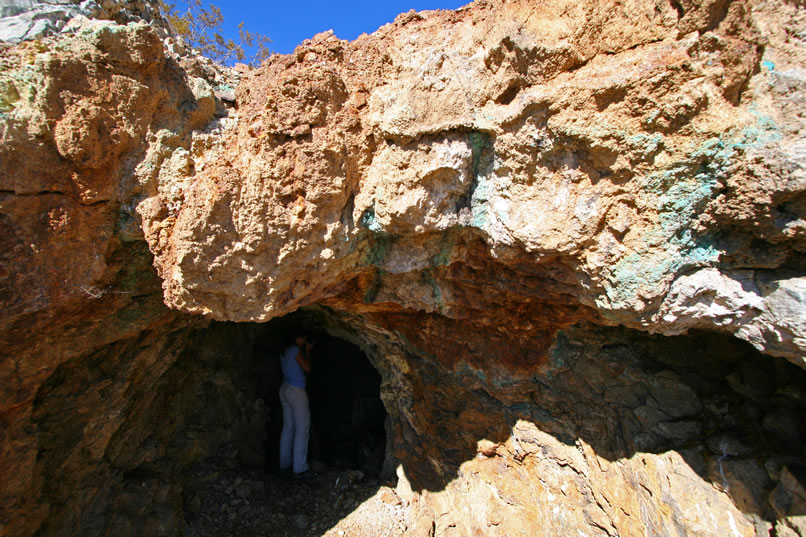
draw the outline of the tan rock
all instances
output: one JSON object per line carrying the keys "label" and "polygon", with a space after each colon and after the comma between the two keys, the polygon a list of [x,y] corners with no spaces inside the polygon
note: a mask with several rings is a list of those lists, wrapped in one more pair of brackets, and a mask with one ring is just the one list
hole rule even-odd
{"label": "tan rock", "polygon": [[[799,297],[786,306],[762,288],[743,290],[744,298],[732,297],[735,277],[729,261],[755,240],[780,244],[800,236],[794,227],[761,231],[741,223],[729,241],[714,240],[726,205],[734,212],[752,210],[756,200],[732,185],[738,175],[769,176],[761,162],[779,161],[796,183],[798,157],[779,141],[800,120],[778,114],[787,98],[766,81],[778,71],[758,70],[763,38],[771,43],[764,54],[801,54],[785,45],[784,28],[769,19],[767,7],[750,9],[740,3],[706,12],[668,6],[656,11],[636,2],[613,10],[578,2],[562,10],[525,3],[502,4],[491,2],[462,13],[438,12],[399,21],[351,44],[327,34],[305,43],[289,58],[276,57],[239,86],[240,128],[227,144],[226,157],[197,175],[176,219],[160,237],[149,239],[170,305],[221,319],[265,320],[323,300],[340,301],[341,284],[376,266],[389,275],[434,273],[432,283],[410,296],[374,297],[461,319],[465,306],[455,303],[463,285],[438,268],[466,256],[462,243],[479,236],[491,259],[518,256],[558,263],[550,272],[583,317],[676,334],[694,327],[715,327],[749,341],[762,350],[800,362],[804,327],[796,322],[775,321],[777,310],[803,307]],[[802,282],[775,271],[781,262],[735,265],[753,276],[799,288]],[[757,186],[786,204],[803,188],[762,182]],[[713,294],[730,307],[692,308],[703,292]],[[698,270],[719,274],[707,283],[685,283]],[[428,239],[451,232],[461,243]],[[210,241],[209,220],[221,227]],[[523,305],[527,299],[514,293],[508,300]],[[379,284],[379,290],[414,284]],[[318,278],[297,279],[299,269]],[[155,217],[142,211],[146,228]]]}
{"label": "tan rock", "polygon": [[[243,76],[233,95],[221,89],[229,74],[178,46],[144,23],[83,25],[76,34],[0,48],[0,295],[5,315],[0,323],[0,414],[2,418],[0,520],[3,535],[149,535],[182,532],[182,469],[240,441],[233,459],[261,463],[260,411],[241,371],[263,327],[224,323],[196,332],[210,320],[263,323],[295,312],[364,348],[383,378],[381,396],[388,411],[387,467],[398,469],[397,504],[378,499],[385,509],[410,509],[409,535],[729,535],[802,534],[802,424],[804,379],[804,232],[804,10],[791,1],[649,3],[480,0],[462,10],[409,13],[351,44],[325,32]],[[776,436],[783,422],[796,431]]]}

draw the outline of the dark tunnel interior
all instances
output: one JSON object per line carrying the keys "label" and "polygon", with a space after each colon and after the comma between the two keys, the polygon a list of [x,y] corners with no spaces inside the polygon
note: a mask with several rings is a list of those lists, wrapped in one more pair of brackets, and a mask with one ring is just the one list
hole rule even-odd
{"label": "dark tunnel interior", "polygon": [[[306,377],[311,416],[311,429],[309,443],[309,460],[316,466],[321,464],[329,468],[359,470],[369,476],[378,476],[383,465],[386,443],[386,412],[380,397],[381,376],[358,346],[315,328],[292,324],[283,330],[301,329],[314,344],[311,372]],[[272,472],[278,471],[279,441],[282,425],[282,410],[278,393],[282,380],[279,359],[284,344],[279,343],[269,325],[268,337],[256,346],[256,368],[257,390],[267,407],[266,440],[265,444],[266,458],[265,471]]]}
{"label": "dark tunnel interior", "polygon": [[[388,415],[381,399],[381,375],[360,347],[327,331],[326,323],[317,312],[301,311],[264,323],[214,323],[200,332],[182,367],[199,368],[202,390],[194,399],[207,402],[197,421],[211,442],[204,455],[191,464],[184,473],[183,508],[186,537],[210,537],[224,534],[247,535],[272,527],[271,535],[318,536],[347,516],[382,487],[392,484],[386,467]],[[284,418],[278,392],[283,380],[279,357],[291,334],[304,334],[314,345],[311,370],[306,379],[311,418],[308,459],[312,473],[304,480],[279,472],[279,441]],[[221,425],[217,428],[210,428],[212,414]]]}

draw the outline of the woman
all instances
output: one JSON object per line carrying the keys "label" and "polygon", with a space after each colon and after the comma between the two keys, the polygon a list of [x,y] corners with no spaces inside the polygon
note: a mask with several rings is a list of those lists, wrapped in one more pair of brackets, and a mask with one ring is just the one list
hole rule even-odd
{"label": "woman", "polygon": [[294,477],[304,477],[309,475],[309,467],[307,457],[310,423],[310,415],[308,399],[305,389],[306,383],[305,374],[310,372],[311,368],[310,354],[314,345],[306,341],[306,336],[299,335],[294,338],[294,342],[286,347],[281,356],[281,367],[283,375],[283,383],[280,388],[279,395],[283,411],[283,426],[280,438],[280,472],[287,472],[293,468]]}

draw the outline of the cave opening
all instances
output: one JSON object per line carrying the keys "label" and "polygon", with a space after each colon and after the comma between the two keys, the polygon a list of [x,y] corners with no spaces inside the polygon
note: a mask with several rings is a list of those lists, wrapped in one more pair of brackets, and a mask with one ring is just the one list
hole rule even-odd
{"label": "cave opening", "polygon": [[[384,460],[386,443],[386,411],[380,396],[381,377],[364,352],[356,345],[309,324],[283,325],[280,334],[298,331],[305,333],[314,344],[312,356],[312,369],[307,378],[307,387],[311,416],[311,425],[308,456],[314,468],[327,468],[360,470],[364,475],[378,477],[381,472]],[[281,406],[278,393],[283,378],[279,366],[279,356],[283,344],[277,345],[277,331],[270,328],[265,345],[258,345],[256,350],[260,356],[266,351],[270,356],[269,362],[261,365],[257,375],[260,392],[268,408],[266,430],[266,470],[270,472],[278,471],[279,439],[283,424]]]}
{"label": "cave opening", "polygon": [[[383,472],[387,449],[387,413],[381,398],[381,375],[365,352],[355,342],[360,337],[333,317],[316,310],[304,310],[264,323],[214,322],[190,336],[175,369],[180,373],[182,387],[168,392],[171,400],[185,399],[181,392],[191,390],[195,415],[189,416],[183,430],[202,429],[199,436],[210,440],[196,452],[182,479],[185,534],[198,536],[215,535],[224,533],[247,534],[256,528],[273,527],[279,534],[318,535],[348,515],[387,482]],[[311,418],[308,458],[313,477],[301,481],[279,472],[279,441],[284,419],[278,391],[283,381],[279,357],[292,334],[305,334],[314,344],[311,371],[306,378]],[[178,451],[188,452],[184,445]]]}

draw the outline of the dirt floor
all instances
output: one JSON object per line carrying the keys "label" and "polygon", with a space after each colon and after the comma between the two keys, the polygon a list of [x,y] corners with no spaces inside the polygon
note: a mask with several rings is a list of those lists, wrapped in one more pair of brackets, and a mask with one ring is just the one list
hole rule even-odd
{"label": "dirt floor", "polygon": [[398,537],[405,533],[409,525],[407,509],[391,487],[393,483],[383,483],[356,470],[341,470],[319,467],[320,471],[316,477],[305,480],[237,469],[224,469],[219,465],[205,464],[193,469],[185,502],[188,526],[184,537]]}

